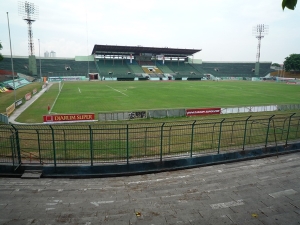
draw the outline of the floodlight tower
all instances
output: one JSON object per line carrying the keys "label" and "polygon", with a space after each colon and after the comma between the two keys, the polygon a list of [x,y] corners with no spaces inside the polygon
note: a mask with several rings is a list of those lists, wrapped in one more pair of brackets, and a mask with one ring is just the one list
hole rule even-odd
{"label": "floodlight tower", "polygon": [[37,18],[38,20],[39,12],[39,7],[35,5],[32,3],[26,1],[24,2],[18,2],[18,11],[20,16],[22,16],[23,20],[25,20],[27,22],[28,26],[28,47],[29,55],[34,55],[34,45],[33,41],[32,24]]}
{"label": "floodlight tower", "polygon": [[255,70],[255,75],[259,76],[259,64],[260,56],[261,40],[264,36],[268,34],[269,29],[268,25],[260,24],[256,25],[258,26],[253,27],[252,33],[258,40],[257,53],[256,57]]}
{"label": "floodlight tower", "polygon": [[28,41],[29,61],[29,73],[33,75],[37,75],[37,71],[36,60],[34,53],[34,46],[32,28],[32,23],[38,19],[39,13],[39,7],[35,5],[32,3],[26,1],[24,2],[18,2],[18,11],[20,16],[22,16],[23,20],[25,20],[28,25]]}

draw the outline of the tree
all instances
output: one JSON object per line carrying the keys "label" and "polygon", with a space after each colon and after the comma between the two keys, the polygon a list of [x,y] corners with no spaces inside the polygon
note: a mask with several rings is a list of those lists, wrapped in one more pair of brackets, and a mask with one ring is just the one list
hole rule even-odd
{"label": "tree", "polygon": [[277,67],[281,67],[280,64],[276,63],[274,63],[270,66]]}
{"label": "tree", "polygon": [[[3,57],[1,53],[0,54],[0,61],[4,60],[3,59]],[[0,41],[0,50],[2,50],[2,45]]]}
{"label": "tree", "polygon": [[291,55],[285,58],[284,65],[285,71],[300,71],[300,54],[291,54]]}
{"label": "tree", "polygon": [[286,6],[288,9],[294,10],[297,4],[297,0],[283,0],[282,2],[282,6],[283,10],[284,10]]}

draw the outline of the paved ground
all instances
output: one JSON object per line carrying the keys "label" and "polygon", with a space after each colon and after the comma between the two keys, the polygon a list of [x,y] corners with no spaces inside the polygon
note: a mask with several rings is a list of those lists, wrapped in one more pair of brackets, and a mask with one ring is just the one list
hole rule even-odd
{"label": "paved ground", "polygon": [[300,153],[281,155],[281,156],[241,162],[163,173],[126,177],[90,179],[43,179],[0,178],[0,224],[81,224],[85,225],[100,224],[153,224],[157,225],[170,224],[212,224],[271,225],[282,224],[287,225],[300,224]]}

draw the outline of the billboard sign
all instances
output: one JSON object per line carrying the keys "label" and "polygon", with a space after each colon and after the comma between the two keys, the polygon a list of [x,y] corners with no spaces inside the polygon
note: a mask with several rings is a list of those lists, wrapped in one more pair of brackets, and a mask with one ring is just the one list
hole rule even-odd
{"label": "billboard sign", "polygon": [[186,112],[186,116],[200,116],[216,114],[221,114],[221,108],[201,108],[197,109],[187,109]]}
{"label": "billboard sign", "polygon": [[91,121],[95,120],[95,114],[56,114],[54,115],[44,115],[43,118],[43,122],[46,123],[55,123],[72,122],[76,122]]}
{"label": "billboard sign", "polygon": [[30,92],[26,94],[25,97],[26,101],[30,100],[32,96]]}

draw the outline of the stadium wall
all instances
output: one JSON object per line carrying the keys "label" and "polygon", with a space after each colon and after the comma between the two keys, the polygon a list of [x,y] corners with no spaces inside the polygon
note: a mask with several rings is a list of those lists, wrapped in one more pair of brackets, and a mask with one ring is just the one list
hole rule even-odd
{"label": "stadium wall", "polygon": [[[196,108],[190,109],[192,108],[182,109],[170,109],[152,110],[148,110],[136,112],[114,112],[98,113],[98,121],[106,121],[127,120],[131,119],[152,118],[162,118],[192,116],[200,116],[216,114],[230,114],[241,113],[264,112],[281,111],[296,110],[300,110],[300,104],[293,104],[289,105],[279,105],[257,106],[234,107],[226,108]],[[192,112],[199,112],[197,113],[190,113]]]}

